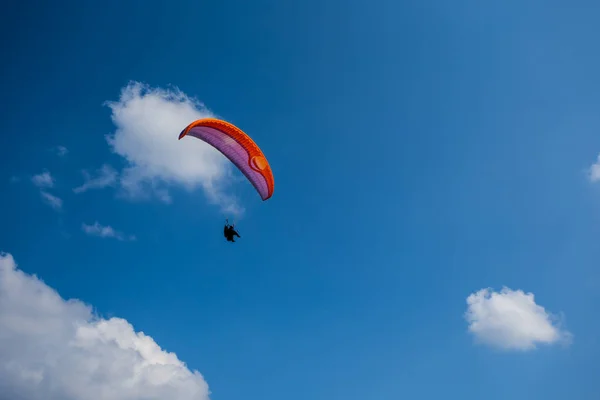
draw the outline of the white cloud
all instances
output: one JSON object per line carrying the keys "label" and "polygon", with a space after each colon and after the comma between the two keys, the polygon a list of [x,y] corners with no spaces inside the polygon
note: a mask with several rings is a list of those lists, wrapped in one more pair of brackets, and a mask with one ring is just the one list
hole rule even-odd
{"label": "white cloud", "polygon": [[80,186],[73,189],[74,193],[81,193],[91,189],[100,189],[108,186],[112,186],[116,184],[118,176],[118,172],[114,168],[107,164],[103,164],[101,168],[96,171],[96,176],[92,177],[88,171],[82,171],[84,178],[84,183]]}
{"label": "white cloud", "polygon": [[54,148],[55,153],[60,157],[62,157],[68,154],[68,150],[66,147],[59,145]]}
{"label": "white cloud", "polygon": [[599,154],[595,163],[590,166],[588,170],[588,178],[589,178],[591,182],[596,182],[600,180],[600,154]]}
{"label": "white cloud", "polygon": [[45,191],[40,191],[41,195],[43,199],[44,199],[46,203],[56,210],[58,210],[62,209],[63,202],[60,198],[49,193]]}
{"label": "white cloud", "polygon": [[200,103],[178,90],[169,90],[151,87],[133,81],[122,90],[119,100],[106,103],[112,111],[112,120],[117,130],[106,138],[113,152],[123,157],[127,164],[120,174],[119,183],[123,193],[130,198],[141,199],[153,196],[167,203],[171,201],[169,186],[177,185],[191,191],[201,187],[211,203],[220,205],[223,210],[234,213],[239,213],[243,211],[234,199],[223,192],[223,188],[231,174],[230,162],[214,148],[203,142],[194,138],[178,141],[178,135],[189,123],[197,119],[215,116]]}
{"label": "white cloud", "polygon": [[532,293],[525,293],[520,290],[514,291],[505,287],[499,292],[494,292],[488,288],[480,290],[467,298],[468,309],[465,316],[469,324],[469,330],[479,342],[507,350],[532,350],[540,343],[549,345],[561,342],[568,343],[571,337],[570,333],[562,330],[555,322],[555,318],[545,311],[544,307],[536,304]]}
{"label": "white cloud", "polygon": [[31,178],[32,183],[40,189],[40,194],[44,201],[49,205],[56,210],[60,210],[62,208],[63,202],[60,198],[48,192],[44,189],[52,188],[54,185],[54,179],[48,171],[41,172],[43,173],[35,175]]}
{"label": "white cloud", "polygon": [[200,373],[189,369],[176,355],[161,349],[151,337],[136,331],[126,320],[118,318],[102,319],[92,313],[91,307],[76,299],[64,300],[58,293],[36,277],[19,270],[10,254],[0,254],[0,399],[41,400],[164,400],[209,400],[208,386]]}
{"label": "white cloud", "polygon": [[42,172],[42,173],[35,175],[31,178],[33,184],[36,186],[40,188],[50,188],[54,186],[54,179],[51,174],[47,171]]}
{"label": "white cloud", "polygon": [[128,240],[134,240],[136,239],[134,235],[126,235],[122,232],[116,230],[110,226],[104,226],[100,224],[96,221],[93,225],[82,224],[82,230],[87,234],[91,236],[95,236],[103,238],[114,238],[121,241]]}

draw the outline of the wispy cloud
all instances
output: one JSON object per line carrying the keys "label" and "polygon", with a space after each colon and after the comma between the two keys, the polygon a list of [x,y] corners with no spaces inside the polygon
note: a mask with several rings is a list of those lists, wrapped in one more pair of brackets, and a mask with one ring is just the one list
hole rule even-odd
{"label": "wispy cloud", "polygon": [[69,151],[68,150],[65,146],[60,145],[53,148],[53,150],[59,157],[63,157],[68,154]]}
{"label": "wispy cloud", "polygon": [[547,312],[544,308],[536,303],[532,293],[525,293],[520,290],[514,291],[508,288],[504,288],[499,292],[494,292],[490,289],[482,289],[470,295],[467,299],[468,308],[465,317],[469,324],[469,330],[479,342],[495,347],[507,350],[519,350],[523,351],[535,349],[537,344],[553,344],[561,342],[567,344],[571,342],[572,334],[562,329],[556,322],[556,318]]}
{"label": "wispy cloud", "polygon": [[42,197],[46,203],[56,210],[61,210],[63,205],[63,203],[62,199],[45,191],[41,190],[43,191],[40,191]]}
{"label": "wispy cloud", "polygon": [[42,172],[42,173],[35,175],[31,178],[33,184],[38,187],[41,188],[50,188],[54,186],[54,179],[52,175],[47,171]]}
{"label": "wispy cloud", "polygon": [[[112,111],[112,120],[116,127],[115,133],[107,136],[107,141],[112,151],[123,158],[127,166],[107,180],[99,181],[94,187],[98,188],[108,186],[107,182],[118,182],[121,195],[131,199],[143,199],[156,198],[166,203],[171,201],[169,187],[174,185],[182,187],[190,191],[201,188],[210,202],[221,206],[224,211],[239,214],[244,211],[235,198],[226,194],[224,188],[229,183],[232,171],[229,161],[214,148],[199,140],[178,141],[177,137],[181,130],[195,119],[215,116],[199,102],[177,89],[170,90],[150,87],[137,82],[132,82],[122,90],[119,100],[105,103]],[[91,178],[81,187],[76,189],[79,193],[91,187]]]}
{"label": "wispy cloud", "polygon": [[110,226],[104,226],[100,224],[96,221],[93,225],[82,224],[82,229],[86,234],[103,238],[114,238],[121,241],[129,240],[132,241],[137,238],[133,235],[126,235],[122,232],[116,230]]}
{"label": "wispy cloud", "polygon": [[35,276],[19,270],[11,254],[0,254],[0,352],[2,356],[0,372],[0,398],[31,400],[62,399],[67,400],[83,399],[94,400],[110,399],[121,400],[160,399],[195,400],[209,400],[209,388],[202,375],[196,370],[191,370],[173,353],[165,351],[148,335],[134,330],[133,326],[125,319],[117,318],[104,319],[94,314],[90,306],[77,299],[63,299],[57,292]]}
{"label": "wispy cloud", "polygon": [[115,185],[117,181],[118,176],[118,172],[114,168],[107,164],[103,164],[101,168],[96,171],[96,175],[92,177],[92,175],[87,171],[82,171],[84,178],[84,183],[80,186],[73,189],[74,193],[81,193],[87,191],[91,189],[99,189]]}
{"label": "wispy cloud", "polygon": [[58,197],[50,193],[44,189],[48,189],[54,187],[55,181],[50,172],[46,171],[36,175],[31,178],[32,183],[37,187],[40,188],[40,194],[44,201],[50,206],[56,210],[61,210],[63,205],[63,201]]}

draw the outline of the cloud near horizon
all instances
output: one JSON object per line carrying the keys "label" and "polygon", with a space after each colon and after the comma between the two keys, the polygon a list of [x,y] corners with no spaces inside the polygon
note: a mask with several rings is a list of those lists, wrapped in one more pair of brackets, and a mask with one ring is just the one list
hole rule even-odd
{"label": "cloud near horizon", "polygon": [[500,349],[525,351],[535,349],[539,343],[548,345],[560,343],[569,344],[572,337],[571,333],[563,330],[555,323],[555,317],[550,314],[541,306],[535,303],[534,295],[520,290],[514,291],[505,287],[499,292],[495,292],[488,288],[480,290],[467,297],[468,308],[465,317],[469,324],[469,332],[473,334],[477,341]]}
{"label": "cloud near horizon", "polygon": [[150,336],[135,331],[131,324],[121,318],[104,319],[94,315],[90,306],[76,299],[65,300],[54,290],[36,277],[19,270],[11,254],[0,253],[0,400],[81,400],[110,400],[209,400],[209,391],[207,383],[198,371],[192,371],[174,354],[161,349]]}
{"label": "cloud near horizon", "polygon": [[201,188],[210,203],[219,205],[223,211],[239,214],[244,210],[233,197],[225,194],[225,188],[231,180],[232,169],[228,160],[215,149],[200,140],[192,139],[178,141],[177,137],[181,130],[191,122],[197,119],[214,116],[202,104],[178,90],[156,88],[137,82],[131,82],[122,90],[118,101],[110,101],[105,104],[112,110],[111,118],[117,129],[105,138],[112,152],[122,157],[126,166],[118,172],[109,166],[104,166],[95,179],[88,175],[83,185],[75,189],[76,193],[118,184],[120,190],[120,194],[130,199],[148,199],[154,197],[168,204],[172,201],[169,188],[175,186],[191,191]]}

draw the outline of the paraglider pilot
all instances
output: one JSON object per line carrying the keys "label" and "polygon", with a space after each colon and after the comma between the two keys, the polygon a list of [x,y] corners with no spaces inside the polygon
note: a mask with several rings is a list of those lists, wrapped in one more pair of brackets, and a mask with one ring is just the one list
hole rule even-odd
{"label": "paraglider pilot", "polygon": [[227,241],[234,242],[235,242],[234,237],[235,236],[240,237],[240,236],[236,230],[234,229],[234,225],[229,225],[227,219],[225,224],[224,231],[224,236],[226,237]]}

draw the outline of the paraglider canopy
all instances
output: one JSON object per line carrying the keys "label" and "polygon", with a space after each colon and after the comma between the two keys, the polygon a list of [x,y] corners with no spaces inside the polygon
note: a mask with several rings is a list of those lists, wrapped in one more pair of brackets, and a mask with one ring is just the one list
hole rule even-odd
{"label": "paraglider canopy", "polygon": [[268,199],[272,196],[274,189],[274,177],[270,166],[262,151],[254,141],[245,133],[242,130],[230,123],[219,119],[211,118],[203,118],[195,121],[188,125],[179,135],[179,140],[188,135],[195,137],[211,145],[231,161],[246,177],[251,183],[264,201]]}

